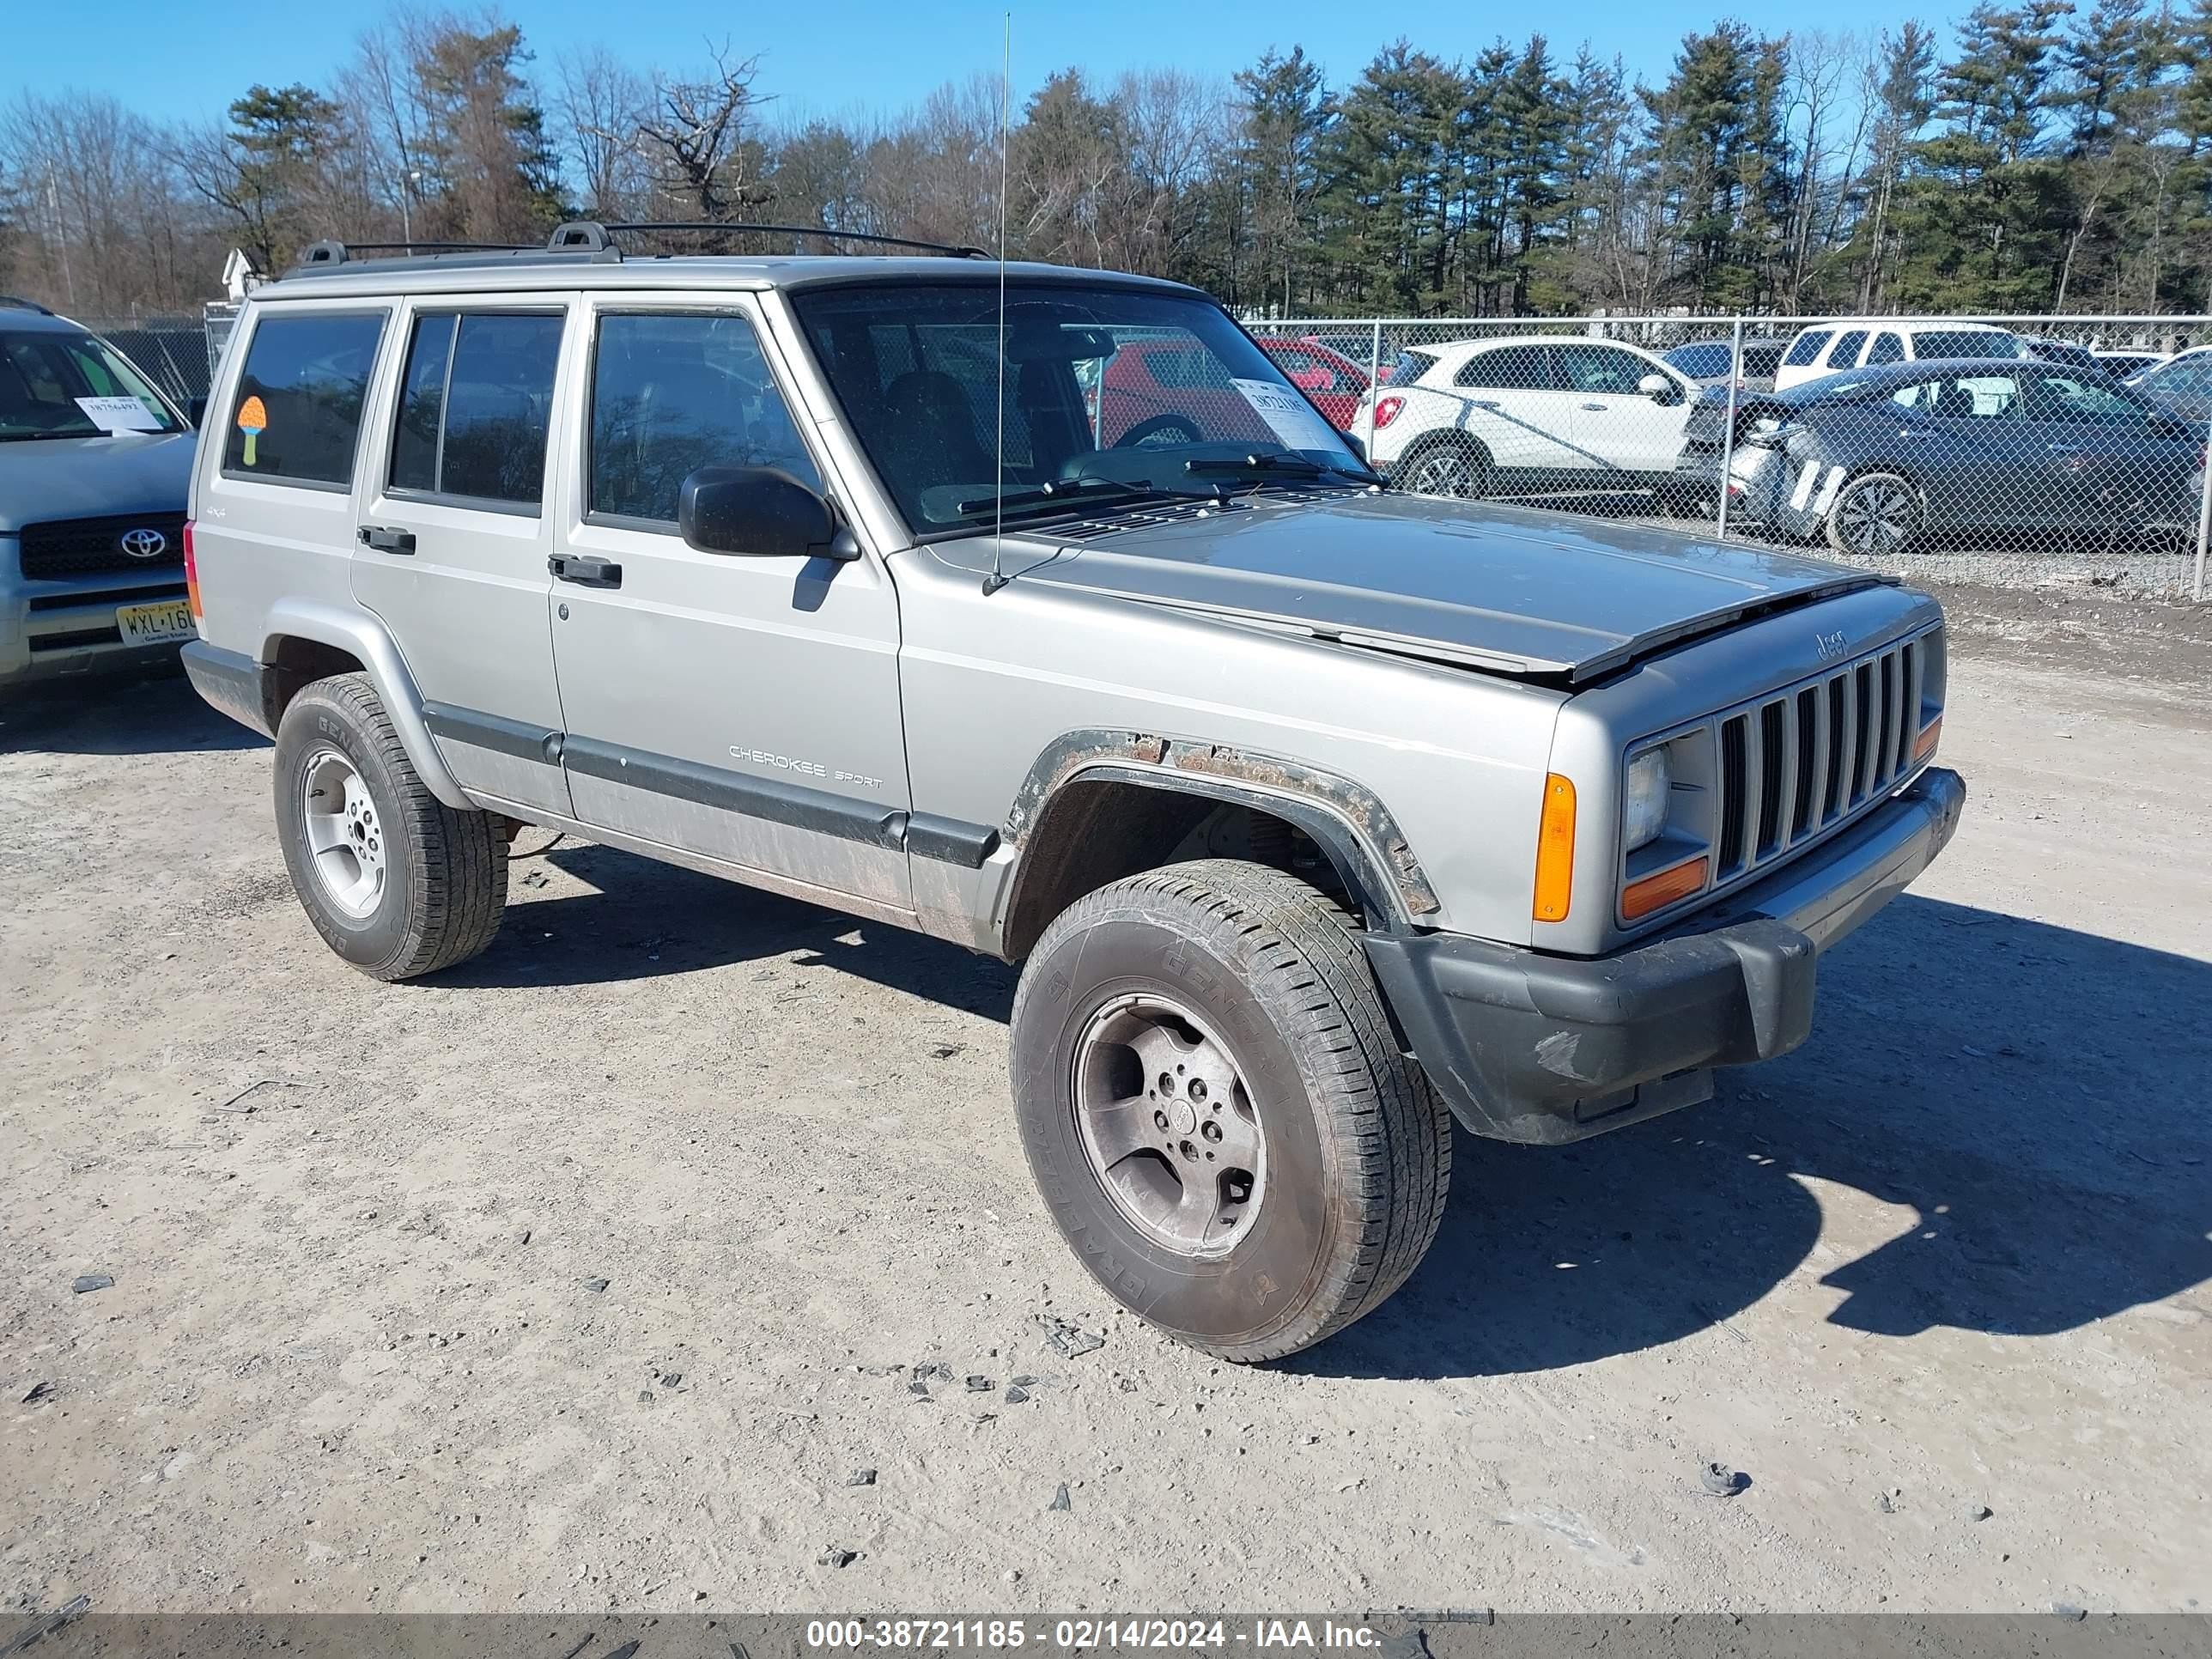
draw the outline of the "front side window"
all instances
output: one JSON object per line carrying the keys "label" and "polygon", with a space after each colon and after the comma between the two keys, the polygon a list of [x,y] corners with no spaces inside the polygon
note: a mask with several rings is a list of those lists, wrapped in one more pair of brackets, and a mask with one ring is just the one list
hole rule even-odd
{"label": "front side window", "polygon": [[[1698,380],[1719,379],[1729,374],[1734,355],[1732,344],[1717,343],[1705,343],[1678,347],[1666,354],[1666,360],[1686,374]],[[1759,371],[1750,368],[1752,348],[1746,347],[1746,368],[1754,374]]]}
{"label": "front side window", "polygon": [[173,433],[183,428],[139,372],[104,342],[88,332],[43,329],[0,331],[0,441],[95,437],[133,432]]}
{"label": "front side window", "polygon": [[952,282],[799,290],[793,297],[802,328],[849,427],[907,520],[922,534],[988,529],[1002,506],[1007,518],[1100,509],[1139,499],[1215,495],[1280,484],[1365,484],[1373,476],[1274,362],[1213,303],[1177,294],[1131,287],[1024,281],[1008,286],[1002,319],[996,283]]}
{"label": "front side window", "polygon": [[1823,350],[1832,337],[1832,330],[1813,330],[1802,334],[1791,347],[1784,361],[1787,366],[1795,367],[1810,366],[1819,361]]}
{"label": "front side window", "polygon": [[1655,372],[1645,361],[1623,351],[1599,345],[1568,344],[1554,348],[1571,390],[1589,393],[1635,395],[1644,376]]}
{"label": "front side window", "polygon": [[1867,357],[1867,365],[1870,367],[1881,366],[1904,361],[1905,356],[1901,337],[1895,332],[1885,331],[1876,336],[1873,346]]}
{"label": "front side window", "polygon": [[386,314],[317,312],[279,315],[273,309],[262,314],[253,329],[225,431],[222,471],[230,476],[283,483],[339,487],[349,486],[365,397]]}
{"label": "front side window", "polygon": [[565,318],[556,313],[494,312],[471,313],[421,313],[416,318],[394,433],[390,483],[396,489],[537,508],[541,504],[554,382]]}
{"label": "front side window", "polygon": [[1838,337],[1826,361],[1831,368],[1845,368],[1856,366],[1858,356],[1867,340],[1869,331],[1863,330],[1846,331]]}
{"label": "front side window", "polygon": [[774,467],[788,472],[819,492],[823,482],[763,356],[752,322],[741,315],[687,313],[606,313],[599,320],[592,380],[587,512],[673,525],[684,479],[700,468],[719,465]]}

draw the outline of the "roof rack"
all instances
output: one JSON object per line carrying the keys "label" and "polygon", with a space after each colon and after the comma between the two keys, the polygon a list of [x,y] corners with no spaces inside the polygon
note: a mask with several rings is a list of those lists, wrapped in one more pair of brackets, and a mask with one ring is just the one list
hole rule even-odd
{"label": "roof rack", "polygon": [[616,237],[666,233],[774,235],[811,238],[984,259],[994,257],[981,248],[915,239],[811,226],[715,222],[575,222],[562,223],[544,244],[425,240],[349,243],[335,240],[318,240],[304,249],[286,276],[296,276],[368,262],[366,255],[383,266],[521,263],[544,260],[621,261],[625,254]]}
{"label": "roof rack", "polygon": [[49,308],[33,301],[9,295],[0,294],[0,307],[24,309],[42,315],[51,316],[54,314]]}
{"label": "roof rack", "polygon": [[836,229],[830,227],[728,222],[602,222],[578,221],[560,225],[548,241],[550,251],[599,251],[613,247],[616,234],[648,233],[765,234],[806,237],[929,252],[957,257],[988,259],[994,257],[981,248],[918,239]]}

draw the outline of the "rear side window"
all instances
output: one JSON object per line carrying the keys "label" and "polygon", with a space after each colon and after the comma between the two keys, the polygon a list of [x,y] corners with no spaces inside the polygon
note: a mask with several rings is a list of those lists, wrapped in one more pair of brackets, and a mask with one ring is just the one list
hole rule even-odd
{"label": "rear side window", "polygon": [[1847,331],[1838,337],[1826,361],[1830,368],[1844,368],[1856,366],[1858,355],[1866,342],[1868,331],[1863,330]]}
{"label": "rear side window", "polygon": [[225,432],[222,471],[228,476],[325,488],[349,486],[366,392],[386,315],[315,312],[294,315],[263,313],[254,326]]}
{"label": "rear side window", "polygon": [[599,322],[592,387],[589,512],[673,525],[683,480],[701,467],[722,464],[781,468],[818,491],[823,484],[747,319],[729,314],[605,314]]}
{"label": "rear side window", "polygon": [[1562,389],[1548,348],[1529,345],[1500,349],[1479,354],[1463,366],[1455,379],[1460,386],[1529,391]]}
{"label": "rear side window", "polygon": [[554,382],[564,319],[558,313],[418,313],[410,340],[394,436],[390,480],[392,489],[538,509],[541,502]]}
{"label": "rear side window", "polygon": [[1832,337],[1832,330],[1813,330],[1802,334],[1790,349],[1784,362],[1787,366],[1800,367],[1812,365],[1819,360],[1822,351]]}
{"label": "rear side window", "polygon": [[[1686,374],[1698,379],[1714,379],[1729,374],[1733,357],[1733,347],[1728,343],[1705,343],[1679,347],[1666,354],[1666,360]],[[1747,368],[1751,362],[1751,349],[1747,347],[1745,356]]]}
{"label": "rear side window", "polygon": [[1868,367],[1881,366],[1903,361],[1905,357],[1903,342],[1898,334],[1886,330],[1875,337],[1872,349],[1869,352],[1866,361]]}
{"label": "rear side window", "polygon": [[1383,383],[1386,386],[1401,386],[1413,383],[1437,363],[1437,359],[1435,354],[1408,349],[1401,351],[1393,364],[1384,374]]}

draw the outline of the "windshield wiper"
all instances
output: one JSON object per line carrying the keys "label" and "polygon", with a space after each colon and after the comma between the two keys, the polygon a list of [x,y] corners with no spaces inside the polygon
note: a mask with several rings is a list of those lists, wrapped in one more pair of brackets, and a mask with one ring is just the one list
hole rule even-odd
{"label": "windshield wiper", "polygon": [[1371,472],[1316,462],[1286,452],[1255,453],[1239,457],[1196,458],[1185,461],[1185,471],[1193,476],[1218,472],[1269,472],[1285,477],[1316,480],[1333,476],[1352,479],[1362,483],[1378,483],[1382,481]]}
{"label": "windshield wiper", "polygon": [[1085,477],[1053,482],[1035,489],[959,501],[955,509],[963,515],[988,510],[995,507],[1008,510],[1047,504],[1072,504],[1084,499],[1126,499],[1148,496],[1157,492],[1149,480],[1126,481],[1097,477]]}

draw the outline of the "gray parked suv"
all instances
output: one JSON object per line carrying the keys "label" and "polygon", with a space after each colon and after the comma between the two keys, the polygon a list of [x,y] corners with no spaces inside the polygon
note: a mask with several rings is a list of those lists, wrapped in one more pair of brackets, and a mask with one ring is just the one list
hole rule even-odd
{"label": "gray parked suv", "polygon": [[184,513],[195,441],[188,421],[126,359],[85,328],[26,301],[0,298],[0,689],[96,668],[123,670],[174,660],[178,641],[193,636],[185,583]]}
{"label": "gray parked suv", "polygon": [[[1964,788],[1930,763],[1945,699],[1946,641],[1935,601],[1882,578],[1796,557],[1568,517],[1393,495],[1214,301],[1178,284],[1083,270],[921,258],[625,258],[617,229],[566,227],[551,249],[362,262],[331,246],[252,298],[216,393],[192,485],[201,635],[186,663],[207,699],[274,739],[276,826],[302,906],[338,956],[386,980],[433,972],[485,950],[499,927],[516,823],[539,823],[1024,963],[1011,1020],[1012,1097],[1035,1177],[1076,1254],[1111,1293],[1174,1335],[1232,1360],[1280,1357],[1324,1338],[1383,1301],[1420,1261],[1443,1212],[1454,1118],[1479,1135],[1562,1143],[1706,1099],[1713,1070],[1786,1053],[1809,1030],[1818,957],[1901,890],[1952,836]],[[1132,419],[1098,365],[1127,340],[1167,338],[1210,366],[1164,409]]]}

